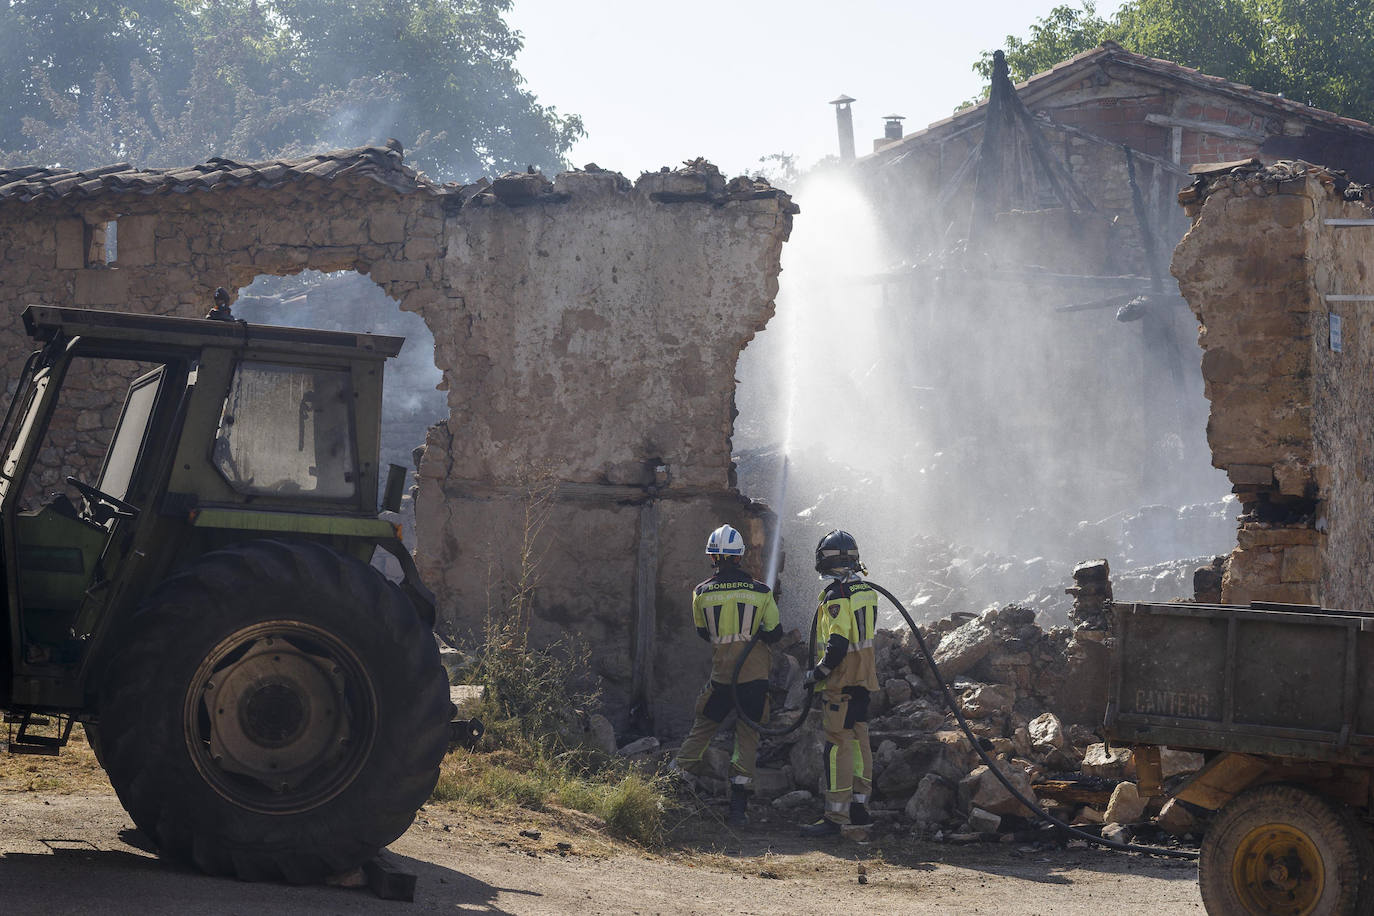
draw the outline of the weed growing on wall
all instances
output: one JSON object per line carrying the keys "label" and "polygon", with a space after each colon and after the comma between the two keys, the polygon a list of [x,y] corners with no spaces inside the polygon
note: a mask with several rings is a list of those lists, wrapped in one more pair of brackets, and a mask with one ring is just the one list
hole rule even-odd
{"label": "weed growing on wall", "polygon": [[510,595],[504,600],[489,600],[484,629],[484,642],[472,655],[472,665],[463,680],[486,688],[479,715],[487,729],[476,751],[454,750],[445,760],[433,799],[465,807],[521,807],[536,810],[558,805],[600,817],[612,835],[650,846],[662,841],[665,816],[673,805],[662,779],[588,744],[587,720],[599,707],[599,688],[590,668],[590,647],[576,635],[544,647],[531,647],[529,635],[538,588],[540,560],[548,543],[542,536],[556,495],[557,481],[549,471],[530,475],[527,485],[518,570],[513,581],[497,591]]}

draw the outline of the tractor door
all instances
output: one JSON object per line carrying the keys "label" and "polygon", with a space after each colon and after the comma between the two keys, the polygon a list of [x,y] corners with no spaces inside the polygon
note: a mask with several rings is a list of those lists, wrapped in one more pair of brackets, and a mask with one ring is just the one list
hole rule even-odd
{"label": "tractor door", "polygon": [[[112,582],[118,578],[147,487],[138,487],[155,418],[169,410],[169,366],[142,360],[93,357],[69,352],[37,377],[37,389],[16,429],[3,467],[10,483],[0,499],[11,608],[11,632],[16,704],[61,705],[76,701],[68,695],[72,671],[82,662],[93,605],[99,606]],[[127,388],[121,407],[118,391]]]}

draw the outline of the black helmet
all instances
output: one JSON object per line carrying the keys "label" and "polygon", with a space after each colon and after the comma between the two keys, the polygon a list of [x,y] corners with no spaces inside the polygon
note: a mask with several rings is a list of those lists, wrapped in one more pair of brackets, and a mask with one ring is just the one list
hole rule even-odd
{"label": "black helmet", "polygon": [[826,575],[838,570],[861,570],[859,551],[854,537],[844,530],[833,530],[820,539],[815,552],[815,568],[817,572]]}

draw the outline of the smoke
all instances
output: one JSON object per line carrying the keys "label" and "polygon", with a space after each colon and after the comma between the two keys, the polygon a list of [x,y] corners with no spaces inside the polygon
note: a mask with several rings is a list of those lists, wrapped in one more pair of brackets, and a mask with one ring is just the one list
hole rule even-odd
{"label": "smoke", "polygon": [[[843,170],[834,169],[811,174],[795,195],[803,210],[784,254],[777,315],[740,357],[736,444],[741,490],[779,512],[786,560],[782,580],[790,624],[810,615],[815,585],[810,550],[825,531],[841,527],[855,535],[872,576],[931,616],[1013,601],[1031,602],[1052,619],[1063,619],[1073,563],[1095,556],[1111,559],[1118,595],[1189,597],[1192,567],[1234,545],[1234,512],[1224,475],[1212,469],[1204,438],[1207,411],[1190,317],[1178,309],[1158,313],[1174,344],[1183,339],[1184,385],[1176,389],[1166,371],[1167,357],[1144,344],[1139,324],[1117,321],[1115,308],[1064,309],[1084,298],[1082,291],[1003,269],[1008,265],[1035,264],[1037,237],[1023,250],[1004,232],[992,254],[911,258],[891,249],[875,215]],[[784,459],[789,470],[786,494],[777,492]]]}
{"label": "smoke", "polygon": [[406,338],[398,356],[386,362],[384,382],[381,466],[393,463],[412,468],[412,450],[424,444],[427,428],[448,416],[446,396],[435,388],[443,377],[434,362],[434,339],[421,316],[403,310],[372,280],[351,270],[328,274],[307,270],[293,277],[260,276],[241,291],[233,307],[236,317],[255,323],[381,334]]}

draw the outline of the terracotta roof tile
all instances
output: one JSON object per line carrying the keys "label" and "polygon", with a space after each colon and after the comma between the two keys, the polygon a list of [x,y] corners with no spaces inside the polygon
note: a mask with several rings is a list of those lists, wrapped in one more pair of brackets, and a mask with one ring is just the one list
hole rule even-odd
{"label": "terracotta roof tile", "polygon": [[217,156],[197,166],[162,169],[138,169],[125,162],[82,171],[30,166],[0,169],[0,202],[72,198],[86,199],[107,195],[129,194],[186,193],[242,187],[275,187],[298,181],[333,180],[343,175],[365,176],[401,193],[447,194],[451,189],[432,182],[405,164],[400,148],[368,146],[287,159],[277,159],[259,163],[242,163]]}

